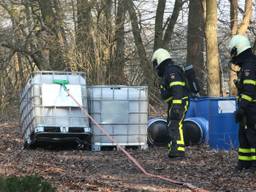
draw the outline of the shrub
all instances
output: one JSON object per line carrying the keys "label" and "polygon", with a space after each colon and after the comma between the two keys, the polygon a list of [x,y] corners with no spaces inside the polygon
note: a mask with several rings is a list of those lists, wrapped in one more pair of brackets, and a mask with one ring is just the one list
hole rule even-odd
{"label": "shrub", "polygon": [[51,184],[50,184],[41,177],[37,176],[28,176],[20,177],[13,176],[9,177],[0,177],[0,192],[55,192],[55,188],[52,187]]}

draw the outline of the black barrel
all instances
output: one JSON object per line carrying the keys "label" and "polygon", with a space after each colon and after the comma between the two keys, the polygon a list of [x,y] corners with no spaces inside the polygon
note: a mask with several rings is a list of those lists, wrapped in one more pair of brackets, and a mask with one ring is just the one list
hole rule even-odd
{"label": "black barrel", "polygon": [[150,146],[167,146],[169,139],[166,126],[167,125],[167,121],[165,119],[157,118],[153,118],[148,121],[147,138],[149,147]]}
{"label": "black barrel", "polygon": [[[208,135],[208,121],[203,118],[189,118],[184,120],[183,129],[183,133],[185,146],[189,146],[203,143],[207,141]],[[148,121],[148,131],[147,138],[149,146],[167,146],[168,143],[170,139],[169,140],[167,129],[167,122],[165,119],[159,118],[153,118]]]}
{"label": "black barrel", "polygon": [[193,118],[188,118],[184,120],[183,128],[184,136],[184,141],[186,146],[188,146],[200,144],[204,143],[208,141],[208,120],[204,119],[206,118],[198,117],[191,117]]}

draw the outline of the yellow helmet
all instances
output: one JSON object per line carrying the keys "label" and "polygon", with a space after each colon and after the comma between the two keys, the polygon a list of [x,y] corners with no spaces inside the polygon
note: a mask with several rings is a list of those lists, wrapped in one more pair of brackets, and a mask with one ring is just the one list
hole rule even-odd
{"label": "yellow helmet", "polygon": [[250,42],[248,38],[246,36],[240,35],[234,35],[231,39],[228,46],[230,53],[232,57],[235,56],[237,56],[244,51],[250,48],[251,48]]}
{"label": "yellow helmet", "polygon": [[169,53],[166,49],[160,48],[158,49],[154,52],[151,60],[153,64],[153,66],[157,69],[163,61],[168,60],[166,59],[171,59],[171,57]]}

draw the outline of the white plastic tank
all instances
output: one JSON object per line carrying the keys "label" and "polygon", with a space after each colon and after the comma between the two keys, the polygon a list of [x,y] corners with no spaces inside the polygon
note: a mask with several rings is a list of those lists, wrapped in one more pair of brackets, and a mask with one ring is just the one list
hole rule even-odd
{"label": "white plastic tank", "polygon": [[[97,86],[88,86],[88,96],[89,112],[92,116],[113,138],[119,145],[128,146],[139,146],[146,149],[147,143],[147,131],[148,109],[148,88],[145,86],[132,86],[104,85],[99,85]],[[102,146],[115,146],[116,144],[111,142],[94,124],[91,124],[93,134],[92,141],[92,150],[100,150]]]}
{"label": "white plastic tank", "polygon": [[40,71],[32,74],[21,94],[20,110],[22,133],[25,146],[35,144],[39,142],[58,141],[62,142],[68,140],[80,141],[83,143],[90,143],[91,131],[89,127],[89,122],[87,116],[86,118],[77,105],[67,94],[63,86],[54,83],[53,80],[59,80],[69,82],[66,85],[70,92],[81,104],[87,110],[87,95],[85,74],[78,72],[64,72]]}

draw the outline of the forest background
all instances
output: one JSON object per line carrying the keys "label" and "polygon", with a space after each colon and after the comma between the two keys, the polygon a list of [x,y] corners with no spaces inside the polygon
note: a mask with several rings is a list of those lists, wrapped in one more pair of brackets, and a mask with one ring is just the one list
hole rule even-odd
{"label": "forest background", "polygon": [[[250,38],[254,52],[256,49],[255,32],[255,5],[253,0],[138,0],[24,0],[0,0],[0,120],[5,121],[11,117],[16,118],[19,104],[19,94],[24,87],[31,72],[39,70],[62,71],[85,71],[88,84],[149,85],[150,108],[154,110],[155,106],[163,105],[158,92],[158,79],[150,62],[153,51],[160,47],[168,49],[175,63],[184,67],[189,64],[193,65],[201,88],[200,95],[207,96],[224,96],[237,94],[232,81],[236,78],[235,72],[230,70],[229,57],[227,46],[230,37],[235,34],[246,34]],[[232,69],[236,70],[233,65]]]}

